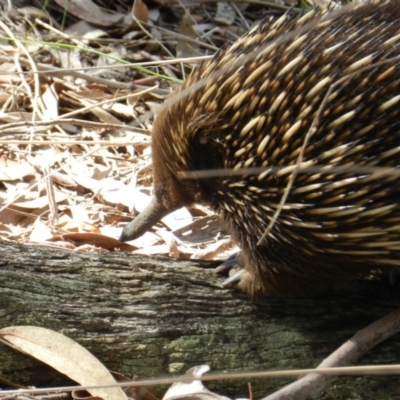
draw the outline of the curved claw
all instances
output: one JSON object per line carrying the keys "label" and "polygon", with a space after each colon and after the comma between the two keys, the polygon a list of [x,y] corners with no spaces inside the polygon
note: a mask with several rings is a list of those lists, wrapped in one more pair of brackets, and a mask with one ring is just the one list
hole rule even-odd
{"label": "curved claw", "polygon": [[243,270],[240,270],[225,280],[222,284],[222,286],[226,286],[235,285],[239,283],[242,277],[244,272]]}
{"label": "curved claw", "polygon": [[238,269],[238,272],[233,271],[232,275],[227,278],[222,284],[222,286],[229,286],[238,284],[242,278],[244,271],[240,264],[240,260],[239,253],[235,253],[229,257],[226,261],[221,264],[216,268],[215,268],[214,272],[218,274],[225,274],[229,272],[233,269]]}
{"label": "curved claw", "polygon": [[224,262],[214,269],[214,271],[216,274],[220,274],[228,272],[239,263],[238,258],[238,254],[236,253],[231,256]]}

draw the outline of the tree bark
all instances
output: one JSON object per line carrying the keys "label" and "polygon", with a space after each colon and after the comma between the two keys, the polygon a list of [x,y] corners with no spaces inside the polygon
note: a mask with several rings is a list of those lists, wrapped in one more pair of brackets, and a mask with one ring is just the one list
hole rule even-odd
{"label": "tree bark", "polygon": [[[110,369],[129,376],[148,377],[182,374],[195,365],[209,364],[213,372],[222,371],[228,372],[307,368],[316,367],[322,360],[359,330],[381,317],[400,307],[400,291],[379,280],[356,282],[333,294],[310,298],[263,299],[253,302],[235,290],[221,287],[222,279],[210,270],[216,263],[188,260],[136,256],[126,253],[79,253],[0,242],[0,328],[18,325],[36,325],[59,331],[83,345]],[[318,398],[334,399],[355,398],[369,399],[395,398],[398,393],[398,377],[361,377],[339,378]],[[0,356],[1,374],[17,383],[38,386],[63,384],[63,378],[36,361],[0,344]],[[359,365],[371,364],[399,363],[400,345],[399,334],[374,349],[360,360]],[[219,381],[207,383],[207,387],[222,394],[235,397],[249,396],[247,383],[242,381]],[[251,381],[254,398],[265,396],[281,387],[291,379],[266,379]],[[163,387],[157,394],[162,395]]]}

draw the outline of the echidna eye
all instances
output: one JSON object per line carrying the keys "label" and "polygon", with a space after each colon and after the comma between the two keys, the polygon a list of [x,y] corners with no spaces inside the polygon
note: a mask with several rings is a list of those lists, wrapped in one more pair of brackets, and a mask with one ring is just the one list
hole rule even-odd
{"label": "echidna eye", "polygon": [[155,189],[155,195],[158,199],[162,199],[165,195],[166,193],[165,186],[162,184],[158,185],[157,186]]}
{"label": "echidna eye", "polygon": [[200,136],[199,139],[199,143],[203,145],[206,145],[208,142],[208,137],[204,136]]}

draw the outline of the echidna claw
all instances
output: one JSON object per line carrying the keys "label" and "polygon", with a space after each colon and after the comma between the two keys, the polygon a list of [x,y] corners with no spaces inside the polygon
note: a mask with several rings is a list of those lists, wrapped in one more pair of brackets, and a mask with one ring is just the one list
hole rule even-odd
{"label": "echidna claw", "polygon": [[225,280],[222,284],[222,286],[226,287],[227,286],[235,285],[239,283],[241,279],[243,274],[243,270],[240,270]]}
{"label": "echidna claw", "polygon": [[239,253],[235,253],[229,257],[226,261],[219,265],[214,271],[219,274],[226,274],[230,272],[231,274],[221,285],[225,287],[227,286],[231,286],[235,285],[239,283],[243,275],[243,270],[240,264]]}
{"label": "echidna claw", "polygon": [[238,262],[238,254],[236,253],[231,256],[225,261],[216,268],[215,267],[214,272],[217,274],[221,274],[229,272],[233,267],[237,266]]}

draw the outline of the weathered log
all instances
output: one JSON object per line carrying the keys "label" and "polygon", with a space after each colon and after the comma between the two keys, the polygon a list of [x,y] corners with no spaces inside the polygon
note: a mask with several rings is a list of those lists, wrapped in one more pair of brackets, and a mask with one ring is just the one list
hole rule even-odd
{"label": "weathered log", "polygon": [[[0,242],[0,328],[17,325],[37,325],[61,332],[77,341],[99,358],[110,369],[129,376],[150,377],[181,374],[194,365],[209,364],[213,371],[246,371],[272,369],[315,368],[322,360],[356,332],[370,323],[400,307],[400,294],[398,289],[378,280],[356,282],[334,294],[310,298],[263,299],[253,302],[233,289],[221,288],[222,279],[210,270],[216,263],[188,260],[136,256],[126,253],[79,253]],[[354,398],[372,399],[393,397],[398,391],[397,377],[365,377],[338,378],[326,391],[323,398],[335,399]],[[33,385],[56,385],[62,383],[62,379],[38,362],[0,345],[1,374],[18,383]],[[375,348],[360,360],[360,364],[399,363],[400,337],[396,335]],[[234,396],[248,396],[246,381],[219,381],[206,385],[222,394]],[[252,380],[254,397],[258,398],[276,390],[290,380]]]}

